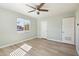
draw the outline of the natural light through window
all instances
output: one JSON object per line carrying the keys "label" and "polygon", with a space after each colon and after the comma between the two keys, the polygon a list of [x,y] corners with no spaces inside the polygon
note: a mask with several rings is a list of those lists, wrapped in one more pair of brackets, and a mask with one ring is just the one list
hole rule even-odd
{"label": "natural light through window", "polygon": [[25,56],[23,55],[27,54],[27,51],[28,53],[31,49],[33,47],[29,45],[24,43],[24,44],[15,50],[10,53],[10,56]]}
{"label": "natural light through window", "polygon": [[30,20],[28,20],[21,18],[17,18],[17,31],[29,31],[30,25],[31,24]]}

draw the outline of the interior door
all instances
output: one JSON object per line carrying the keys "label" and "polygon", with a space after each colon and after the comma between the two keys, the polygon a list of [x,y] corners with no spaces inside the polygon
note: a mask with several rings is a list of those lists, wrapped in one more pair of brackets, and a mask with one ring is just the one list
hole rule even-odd
{"label": "interior door", "polygon": [[41,31],[41,37],[43,38],[47,38],[47,21],[41,21],[40,26],[41,24],[41,29],[40,27]]}
{"label": "interior door", "polygon": [[64,18],[62,21],[62,41],[66,43],[74,44],[74,17],[70,17],[68,18]]}

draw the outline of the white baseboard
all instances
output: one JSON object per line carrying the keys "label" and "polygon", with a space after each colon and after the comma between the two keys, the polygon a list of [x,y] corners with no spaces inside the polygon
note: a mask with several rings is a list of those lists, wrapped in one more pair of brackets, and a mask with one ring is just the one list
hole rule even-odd
{"label": "white baseboard", "polygon": [[65,42],[61,40],[49,39],[50,40],[58,42],[70,44],[74,45],[74,43],[71,43]]}
{"label": "white baseboard", "polygon": [[[14,45],[25,41],[30,40],[36,38],[43,38],[41,37],[35,36],[33,37],[32,37],[25,39],[15,42],[11,43],[1,46],[0,47],[1,48],[2,48]],[[65,43],[66,42],[63,42],[60,40],[49,39],[47,40],[52,40],[53,41]],[[71,43],[70,42],[70,44],[71,44]]]}
{"label": "white baseboard", "polygon": [[15,42],[11,43],[1,46],[0,47],[0,48],[4,48],[10,46],[23,42],[29,40],[36,38],[38,37],[35,36],[33,37],[32,37],[25,39]]}
{"label": "white baseboard", "polygon": [[[58,42],[70,44],[74,45],[74,43],[68,43],[61,40],[58,40],[46,38],[49,40]],[[42,38],[40,35],[38,38]]]}

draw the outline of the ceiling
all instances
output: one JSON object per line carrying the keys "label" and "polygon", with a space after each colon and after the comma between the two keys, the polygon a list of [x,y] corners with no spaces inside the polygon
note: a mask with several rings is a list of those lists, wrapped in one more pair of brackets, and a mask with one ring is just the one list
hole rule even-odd
{"label": "ceiling", "polygon": [[[38,15],[34,12],[30,13],[27,12],[33,9],[29,7],[22,3],[0,3],[0,7],[8,9],[14,11],[18,12],[22,14],[27,15],[38,18],[39,17],[45,17],[49,15],[51,16],[52,14],[52,16],[62,14],[71,12],[75,12],[79,6],[79,4],[77,3],[49,3],[43,4],[45,5],[41,8],[45,8],[49,10],[48,12],[42,12],[41,10],[40,15]],[[27,3],[30,5],[35,7],[35,5],[39,5],[41,3]]]}

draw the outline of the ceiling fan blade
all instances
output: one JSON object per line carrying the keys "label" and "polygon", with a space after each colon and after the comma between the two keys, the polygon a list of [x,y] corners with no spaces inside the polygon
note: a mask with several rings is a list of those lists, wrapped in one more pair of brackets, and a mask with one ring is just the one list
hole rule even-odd
{"label": "ceiling fan blade", "polygon": [[36,8],[31,6],[27,4],[25,5],[34,9],[36,9]]}
{"label": "ceiling fan blade", "polygon": [[38,7],[37,5],[37,9],[39,9],[46,3],[41,3]]}
{"label": "ceiling fan blade", "polygon": [[33,12],[36,10],[32,10],[27,13]]}
{"label": "ceiling fan blade", "polygon": [[39,11],[44,11],[48,12],[48,10],[44,9],[39,9]]}

